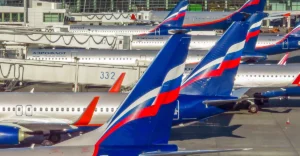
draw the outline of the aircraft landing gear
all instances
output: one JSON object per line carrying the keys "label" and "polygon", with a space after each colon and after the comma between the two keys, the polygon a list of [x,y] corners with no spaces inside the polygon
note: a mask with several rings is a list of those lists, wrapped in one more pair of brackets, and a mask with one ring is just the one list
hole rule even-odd
{"label": "aircraft landing gear", "polygon": [[61,141],[61,135],[58,133],[54,133],[50,134],[50,135],[48,139],[50,141],[55,144]]}
{"label": "aircraft landing gear", "polygon": [[248,110],[249,112],[253,114],[257,113],[259,109],[258,105],[254,104],[250,104]]}

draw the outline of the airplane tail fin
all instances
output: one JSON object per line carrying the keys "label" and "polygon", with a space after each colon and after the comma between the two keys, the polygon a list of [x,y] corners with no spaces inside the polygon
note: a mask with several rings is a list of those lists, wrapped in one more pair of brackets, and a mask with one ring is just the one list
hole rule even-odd
{"label": "airplane tail fin", "polygon": [[[230,96],[233,87],[234,79],[238,69],[246,40],[246,36],[249,29],[249,26],[254,24],[251,22],[257,21],[256,18],[260,18],[259,16],[253,15],[246,21],[241,21],[233,23],[219,40],[216,44],[208,53],[184,81],[182,85],[180,94],[192,95],[213,96]],[[240,35],[233,35],[238,34]]]}
{"label": "airplane tail fin", "polygon": [[176,27],[182,27],[184,20],[185,15],[188,8],[188,1],[186,0],[181,0],[171,11],[159,26],[160,27],[162,26],[167,27],[171,27],[169,26]]}
{"label": "airplane tail fin", "polygon": [[[131,92],[124,101],[116,112],[106,124],[105,131],[98,141],[96,147],[115,146],[148,146],[159,143],[168,143],[173,116],[176,105],[176,100],[179,94],[181,82],[185,64],[184,63],[188,53],[188,49],[190,40],[190,36],[183,34],[177,34],[172,36],[160,52]],[[164,137],[157,140],[163,133]]]}
{"label": "airplane tail fin", "polygon": [[287,60],[289,56],[289,53],[286,53],[283,57],[278,63],[278,65],[286,65]]}
{"label": "airplane tail fin", "polygon": [[126,73],[124,71],[115,82],[111,88],[110,88],[108,92],[111,93],[119,93],[121,89],[122,83],[124,79]]}
{"label": "airplane tail fin", "polygon": [[244,53],[248,53],[246,52],[253,53],[255,51],[255,47],[258,39],[258,35],[260,34],[260,30],[263,19],[264,18],[268,16],[268,14],[267,13],[260,12],[253,14],[251,19],[248,20],[253,20],[248,22],[253,23],[250,27],[247,34],[246,39],[246,43],[244,49]]}
{"label": "airplane tail fin", "polygon": [[248,0],[241,8],[236,11],[237,12],[242,12],[252,14],[258,12],[262,12],[264,11],[265,3],[266,5],[266,0]]}

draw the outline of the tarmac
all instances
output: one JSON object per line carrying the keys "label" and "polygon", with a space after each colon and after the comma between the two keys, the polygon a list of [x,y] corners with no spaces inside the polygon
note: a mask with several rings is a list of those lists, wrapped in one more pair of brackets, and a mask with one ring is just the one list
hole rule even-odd
{"label": "tarmac", "polygon": [[246,110],[235,111],[226,113],[210,118],[205,121],[191,125],[172,129],[171,138],[171,143],[177,144],[179,147],[187,149],[219,149],[242,148],[253,148],[253,150],[247,151],[212,154],[204,154],[210,156],[286,156],[300,156],[300,121],[299,123],[300,115],[300,106],[299,99],[290,99],[288,100],[274,100],[262,107],[260,111],[256,114],[251,114]]}
{"label": "tarmac", "polygon": [[[203,154],[201,155],[216,156],[300,156],[300,106],[299,98],[281,100],[277,99],[273,100],[261,107],[260,111],[256,114],[251,114],[246,110],[231,111],[220,115],[215,116],[193,124],[180,126],[173,128],[171,132],[170,143],[176,144],[181,148],[193,150],[198,149],[220,149],[243,148],[254,148],[250,151],[230,152],[211,154]],[[33,88],[37,91],[54,91],[67,92],[72,91],[69,85],[37,84],[36,84],[16,90],[18,91],[28,92]],[[107,88],[95,88],[87,91],[106,91]]]}

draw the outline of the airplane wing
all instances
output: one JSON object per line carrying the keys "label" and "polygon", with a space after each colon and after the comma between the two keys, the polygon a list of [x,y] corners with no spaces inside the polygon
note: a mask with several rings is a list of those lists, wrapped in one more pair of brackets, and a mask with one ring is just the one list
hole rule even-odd
{"label": "airplane wing", "polygon": [[185,150],[173,152],[149,152],[142,154],[138,155],[141,156],[170,156],[168,155],[177,156],[182,156],[198,154],[216,153],[225,152],[243,151],[248,151],[253,149],[251,148],[243,148],[239,149],[228,149],[212,150]]}

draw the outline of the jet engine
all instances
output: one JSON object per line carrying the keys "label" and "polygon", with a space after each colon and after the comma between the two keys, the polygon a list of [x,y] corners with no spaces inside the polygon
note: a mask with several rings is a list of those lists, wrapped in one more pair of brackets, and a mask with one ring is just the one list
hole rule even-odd
{"label": "jet engine", "polygon": [[19,128],[18,127],[8,126],[0,125],[0,145],[16,145],[18,144],[26,138],[26,134]]}

